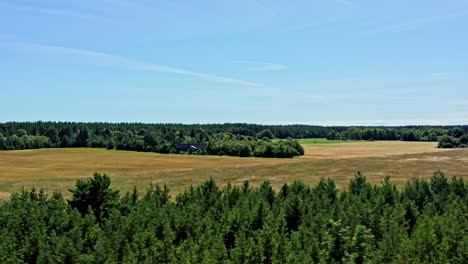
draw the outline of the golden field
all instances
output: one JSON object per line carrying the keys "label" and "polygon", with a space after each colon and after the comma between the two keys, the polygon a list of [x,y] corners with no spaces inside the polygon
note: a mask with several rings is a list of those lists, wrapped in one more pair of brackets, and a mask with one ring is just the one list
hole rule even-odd
{"label": "golden field", "polygon": [[191,185],[196,185],[212,177],[222,186],[228,183],[239,184],[248,179],[255,186],[266,180],[270,181],[274,187],[278,188],[284,183],[299,180],[309,184],[315,183],[324,177],[334,179],[339,188],[344,188],[357,171],[362,171],[371,182],[377,184],[381,182],[385,176],[390,176],[392,181],[400,187],[413,178],[429,178],[435,170],[439,169],[446,172],[448,176],[468,176],[468,149],[437,149],[434,142],[373,141],[375,142],[356,142],[329,144],[304,144],[305,156],[293,159],[276,159],[209,156],[173,155],[86,148],[62,149],[46,149],[11,151],[0,151],[0,199],[7,200],[11,193],[26,188],[42,188],[49,192],[56,190],[62,191],[65,196],[69,195],[68,189],[72,188],[77,179],[87,178],[94,172],[106,173],[112,176],[113,188],[118,189],[122,192],[130,191],[135,185],[142,193],[149,184],[167,184],[174,193],[180,192]]}

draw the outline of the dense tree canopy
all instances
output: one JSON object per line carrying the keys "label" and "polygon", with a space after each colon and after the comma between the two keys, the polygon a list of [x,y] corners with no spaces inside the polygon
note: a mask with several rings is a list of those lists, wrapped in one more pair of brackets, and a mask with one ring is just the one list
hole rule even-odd
{"label": "dense tree canopy", "polygon": [[[320,138],[354,140],[394,140],[417,141],[438,141],[442,136],[447,135],[453,138],[461,138],[464,134],[468,134],[468,126],[452,127],[329,127],[302,125],[266,125],[244,124],[215,124],[199,125],[165,124],[117,123],[81,123],[59,122],[11,122],[0,124],[0,150],[7,150],[58,147],[94,147],[125,150],[148,151],[163,153],[181,153],[180,145],[200,143],[209,145],[205,151],[193,151],[193,154],[230,155],[243,156],[274,157],[290,157],[298,155],[302,152],[300,145],[287,142],[280,143],[279,139]],[[457,141],[453,146],[464,144]]]}
{"label": "dense tree canopy", "polygon": [[292,139],[271,141],[275,137],[270,129],[261,130],[257,134],[254,129],[250,132],[241,125],[237,126],[225,125],[207,125],[203,126],[193,125],[159,124],[152,125],[142,124],[77,123],[35,122],[37,123],[12,123],[0,124],[0,150],[12,150],[55,147],[93,147],[123,150],[146,151],[162,153],[177,153],[186,152],[179,147],[184,144],[204,144],[208,147],[196,150],[189,149],[188,153],[203,155],[223,155],[249,157],[289,158],[305,154],[302,146]]}
{"label": "dense tree canopy", "polygon": [[371,186],[362,174],[358,173],[347,190],[338,191],[333,181],[324,179],[312,187],[299,182],[284,185],[279,191],[275,191],[267,181],[257,188],[251,188],[247,181],[241,186],[228,186],[221,190],[212,179],[171,199],[167,186],[151,186],[140,200],[135,190],[122,196],[110,188],[110,177],[96,173],[90,180],[78,182],[68,203],[60,193],[55,193],[49,198],[43,191],[27,190],[12,195],[12,199],[0,205],[0,263],[366,263],[464,263],[468,257],[468,238],[466,234],[468,206],[468,190],[462,178],[447,179],[442,172],[436,172],[430,181],[415,180],[399,191],[387,178],[378,186]]}

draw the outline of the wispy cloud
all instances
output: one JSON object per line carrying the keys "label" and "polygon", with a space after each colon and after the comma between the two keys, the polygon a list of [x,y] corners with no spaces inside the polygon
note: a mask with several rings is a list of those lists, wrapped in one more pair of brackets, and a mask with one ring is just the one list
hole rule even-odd
{"label": "wispy cloud", "polygon": [[394,24],[386,25],[366,31],[366,32],[371,33],[377,33],[392,32],[394,33],[414,30],[426,25],[429,24],[438,22],[455,18],[467,16],[468,12],[460,12],[429,17],[419,18],[414,19],[399,23]]}
{"label": "wispy cloud", "polygon": [[268,62],[252,61],[242,60],[238,60],[233,63],[250,65],[249,69],[247,70],[254,71],[260,71],[264,72],[269,71],[275,71],[282,70],[287,68],[287,66],[280,64],[272,63]]}
{"label": "wispy cloud", "polygon": [[87,13],[65,10],[49,8],[45,8],[41,7],[25,5],[18,4],[0,3],[0,7],[3,8],[34,12],[41,13],[48,15],[62,16],[66,17],[70,17],[88,20],[97,20],[95,19],[104,20],[108,20],[104,18],[104,17]]}
{"label": "wispy cloud", "polygon": [[118,0],[103,0],[101,1],[107,2],[112,5],[120,6],[121,7],[126,9],[127,10],[132,9],[141,13],[156,12],[154,11],[161,12],[157,8],[144,2],[138,1]]}
{"label": "wispy cloud", "polygon": [[259,87],[264,85],[258,83],[222,76],[206,73],[199,72],[178,68],[155,64],[132,59],[117,55],[81,49],[49,45],[45,45],[29,43],[0,43],[0,47],[5,47],[31,50],[35,51],[48,52],[65,56],[75,56],[82,58],[89,59],[91,63],[116,68],[122,68],[130,70],[145,71],[169,73],[193,77],[209,81],[255,87]]}

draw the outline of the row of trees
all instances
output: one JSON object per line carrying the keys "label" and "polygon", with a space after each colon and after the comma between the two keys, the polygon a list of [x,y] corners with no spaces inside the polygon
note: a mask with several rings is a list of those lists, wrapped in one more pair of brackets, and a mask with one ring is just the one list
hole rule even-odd
{"label": "row of trees", "polygon": [[22,136],[13,135],[8,137],[4,137],[1,133],[0,135],[0,150],[6,150],[25,149],[48,148],[54,146],[51,142],[49,137],[43,136],[30,136],[26,135]]}
{"label": "row of trees", "polygon": [[366,128],[350,127],[340,133],[333,129],[329,131],[325,137],[330,140],[337,140],[341,139],[348,140],[391,140],[414,141],[438,141],[441,136],[446,135],[453,136],[464,133],[468,131],[467,127],[462,128],[460,127],[443,128],[433,127],[407,128],[402,128],[398,129],[392,128]]}
{"label": "row of trees", "polygon": [[169,134],[173,136],[178,133],[192,137],[201,133],[200,129],[209,135],[221,133],[231,133],[237,135],[242,135],[263,138],[263,137],[284,139],[289,138],[325,138],[327,135],[336,139],[365,140],[371,139],[378,140],[408,140],[437,141],[439,136],[447,134],[453,136],[461,130],[468,133],[468,126],[420,126],[384,127],[355,127],[333,126],[328,127],[305,125],[263,125],[238,123],[226,124],[195,124],[191,125],[177,124],[154,124],[132,123],[88,123],[66,122],[16,122],[0,123],[0,133],[6,137],[18,134],[18,130],[22,129],[29,135],[55,136],[55,132],[50,127],[54,127],[57,132],[66,135],[75,134],[85,126],[87,127],[91,135],[99,135],[106,130],[125,132],[130,131],[135,134],[141,134],[145,132],[160,133],[164,135]]}
{"label": "row of trees", "polygon": [[[445,135],[454,138],[459,138],[468,131],[468,126],[460,127],[401,127],[397,128],[385,127],[366,128],[352,127],[323,127],[298,125],[292,126],[266,126],[246,124],[198,125],[163,124],[131,124],[123,123],[119,124],[105,123],[27,122],[23,123],[12,122],[0,124],[0,150],[10,150],[55,147],[94,147],[124,150],[147,151],[162,153],[180,153],[179,145],[199,143],[208,144],[208,150],[196,152],[193,154],[204,154],[246,156],[271,157],[289,157],[301,155],[303,151],[300,145],[289,140],[283,142],[276,139],[285,139],[285,135],[292,135],[291,138],[314,137],[325,137],[329,139],[372,140],[437,141]],[[456,146],[458,141],[452,140],[451,146]]]}
{"label": "row of trees", "polygon": [[131,131],[112,131],[106,127],[103,131],[96,131],[92,132],[84,125],[76,130],[66,127],[59,131],[54,127],[50,127],[46,131],[43,136],[29,135],[26,130],[20,129],[13,135],[5,137],[0,133],[0,150],[12,150],[57,147],[92,147],[125,150],[145,151],[163,153],[180,153],[183,151],[178,147],[182,144],[205,143],[208,148],[188,152],[191,154],[208,155],[222,155],[248,157],[287,158],[303,155],[304,151],[302,147],[297,141],[292,139],[272,141],[270,138],[274,138],[270,130],[261,131],[256,137],[248,136],[236,135],[229,133],[224,133],[210,134],[199,128],[187,135],[177,130],[174,134],[166,133],[151,132],[146,130],[140,130],[135,133]]}
{"label": "row of trees", "polygon": [[247,181],[241,186],[230,186],[220,189],[212,179],[199,186],[191,188],[173,198],[165,186],[151,186],[143,197],[138,197],[137,191],[120,196],[118,192],[110,188],[110,179],[107,175],[96,174],[89,180],[79,180],[68,201],[59,193],[55,193],[49,198],[43,191],[27,190],[12,195],[12,199],[0,205],[0,263],[293,263],[465,263],[468,258],[468,238],[466,234],[467,220],[468,190],[462,178],[447,179],[441,172],[436,172],[430,181],[415,180],[399,191],[387,178],[380,186],[371,186],[359,172],[345,191],[338,191],[333,181],[324,179],[312,187],[299,182],[284,185],[279,191],[275,191],[267,181],[257,188],[251,188]]}
{"label": "row of trees", "polygon": [[289,158],[304,155],[304,150],[297,140],[290,139],[284,140],[271,140],[265,137],[262,139],[257,139],[253,137],[229,134],[218,134],[209,139],[208,146],[206,153],[212,155],[226,155],[230,156],[253,157],[282,158]]}

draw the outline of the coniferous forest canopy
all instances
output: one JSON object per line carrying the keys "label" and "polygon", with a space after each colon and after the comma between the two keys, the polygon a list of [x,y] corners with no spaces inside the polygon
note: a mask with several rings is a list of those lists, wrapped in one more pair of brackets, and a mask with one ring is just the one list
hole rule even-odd
{"label": "coniferous forest canopy", "polygon": [[[440,171],[436,171],[429,181],[412,179],[404,188],[397,189],[387,176],[379,186],[372,186],[361,173],[357,173],[346,189],[338,191],[333,180],[323,179],[313,187],[296,181],[285,185],[279,190],[274,190],[268,181],[253,189],[247,182],[240,186],[229,185],[220,189],[212,179],[198,186],[191,187],[173,198],[165,185],[150,186],[140,198],[137,190],[123,194],[111,188],[111,179],[107,175],[95,173],[92,178],[77,181],[68,200],[59,192],[50,194],[32,189],[12,194],[11,199],[0,204],[0,263],[340,263],[466,263],[468,256],[467,216],[468,212],[468,190],[463,178],[448,178]],[[185,153],[203,155],[220,155],[288,158],[303,155],[304,151],[297,138],[326,138],[330,140],[376,140],[437,141],[440,148],[466,147],[468,142],[468,126],[400,127],[327,127],[303,125],[212,124],[204,125],[118,123],[24,122],[0,123],[0,150],[9,150],[57,147],[87,147],[167,153]],[[199,144],[207,147],[198,149],[180,149],[184,145]]]}
{"label": "coniferous forest canopy", "polygon": [[349,140],[392,140],[415,141],[439,141],[439,147],[466,147],[468,140],[468,126],[442,126],[368,127],[328,127],[305,125],[267,125],[245,124],[207,124],[203,125],[122,123],[85,123],[63,122],[10,122],[0,124],[0,150],[12,150],[57,147],[92,147],[125,150],[145,151],[163,153],[178,153],[188,151],[179,149],[182,144],[205,144],[206,148],[187,150],[192,154],[200,154],[257,157],[280,157],[285,158],[303,155],[303,148],[293,139],[310,138],[326,138],[332,140],[340,139]]}
{"label": "coniferous forest canopy", "polygon": [[95,174],[91,179],[78,181],[70,199],[66,201],[58,191],[50,197],[43,192],[32,189],[13,194],[11,200],[0,205],[0,263],[248,263],[465,263],[468,258],[468,238],[466,234],[468,206],[468,190],[462,177],[449,179],[440,171],[434,173],[430,181],[415,180],[399,191],[387,177],[380,186],[371,186],[359,172],[344,191],[337,191],[333,180],[322,179],[316,186],[308,186],[300,182],[286,184],[278,191],[273,190],[269,182],[264,182],[259,188],[251,188],[247,181],[242,185],[219,188],[212,179],[171,198],[167,186],[150,186],[143,197],[138,197],[137,190],[122,195],[111,189],[111,180],[107,175]]}

